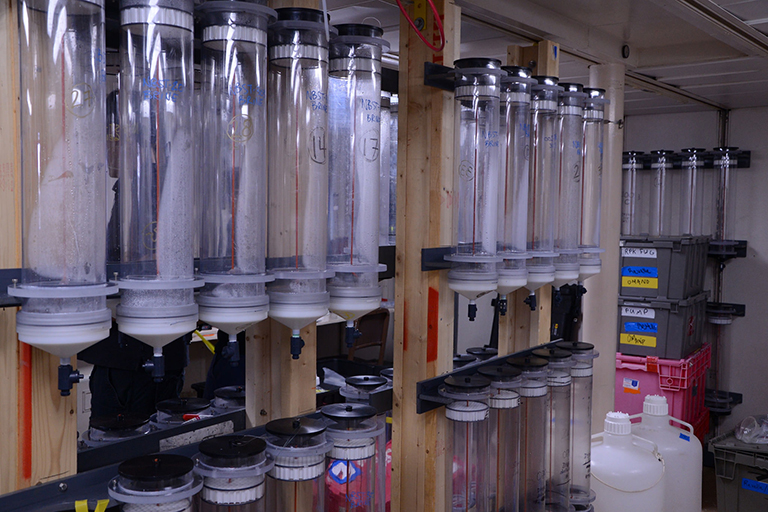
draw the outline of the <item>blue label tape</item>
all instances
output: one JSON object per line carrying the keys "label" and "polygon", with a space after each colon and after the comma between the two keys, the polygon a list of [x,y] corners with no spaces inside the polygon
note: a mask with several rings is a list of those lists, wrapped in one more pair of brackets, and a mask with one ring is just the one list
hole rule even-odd
{"label": "blue label tape", "polygon": [[682,439],[688,442],[690,442],[690,436],[686,434],[680,432],[679,437]]}
{"label": "blue label tape", "polygon": [[630,333],[628,332],[637,333],[658,333],[658,324],[651,322],[624,322],[624,331]]}
{"label": "blue label tape", "polygon": [[742,488],[748,490],[768,495],[768,483],[759,482],[754,480],[746,479],[748,478],[742,478]]}
{"label": "blue label tape", "polygon": [[629,277],[641,277],[658,278],[658,268],[654,267],[645,267],[631,266],[627,266],[622,268],[622,276]]}

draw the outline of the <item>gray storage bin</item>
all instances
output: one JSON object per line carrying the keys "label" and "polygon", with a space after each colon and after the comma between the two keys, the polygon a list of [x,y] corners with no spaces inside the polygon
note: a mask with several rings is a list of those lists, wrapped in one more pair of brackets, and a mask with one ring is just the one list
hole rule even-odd
{"label": "gray storage bin", "polygon": [[709,237],[669,237],[657,238],[625,237],[621,238],[620,296],[677,299],[685,299],[703,290],[706,269]]}
{"label": "gray storage bin", "polygon": [[768,445],[744,443],[735,438],[734,434],[730,432],[710,440],[710,451],[714,453],[716,478],[717,512],[751,512],[768,510]]}
{"label": "gray storage bin", "polygon": [[623,354],[641,356],[655,356],[667,359],[684,359],[702,346],[706,312],[707,292],[702,292],[690,298],[682,300],[642,299],[627,297],[618,297],[618,331],[619,335],[617,351]]}

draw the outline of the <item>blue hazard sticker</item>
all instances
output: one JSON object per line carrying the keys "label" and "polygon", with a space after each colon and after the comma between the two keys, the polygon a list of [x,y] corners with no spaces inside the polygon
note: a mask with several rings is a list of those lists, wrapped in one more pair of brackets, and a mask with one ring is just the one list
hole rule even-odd
{"label": "blue hazard sticker", "polygon": [[339,484],[345,484],[348,482],[353,482],[362,472],[359,466],[353,461],[347,461],[337,460],[330,465],[329,470],[329,474],[334,481]]}

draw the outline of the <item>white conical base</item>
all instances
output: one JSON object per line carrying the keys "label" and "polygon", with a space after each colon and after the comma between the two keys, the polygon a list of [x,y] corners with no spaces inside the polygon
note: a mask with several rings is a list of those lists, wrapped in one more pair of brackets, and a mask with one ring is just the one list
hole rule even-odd
{"label": "white conical base", "polygon": [[521,288],[525,287],[527,283],[527,275],[519,276],[511,276],[507,277],[500,274],[498,279],[497,292],[502,295],[508,295]]}
{"label": "white conical base", "polygon": [[199,319],[217,328],[230,335],[234,335],[245,330],[255,324],[265,320],[268,316],[268,307],[262,306],[259,308],[225,308],[200,306],[199,311]]}
{"label": "white conical base", "polygon": [[111,319],[100,323],[68,326],[40,326],[17,323],[17,331],[19,340],[61,358],[69,359],[81,351],[108,337],[111,326]]}
{"label": "white conical base", "polygon": [[579,281],[582,282],[590,277],[591,277],[600,273],[603,265],[581,265],[579,271]]}
{"label": "white conical base", "polygon": [[533,292],[545,285],[551,284],[555,278],[555,272],[529,272],[527,282],[525,287],[530,291]]}
{"label": "white conical base", "polygon": [[300,303],[270,303],[269,317],[286,326],[294,330],[299,330],[327,314],[329,309],[325,303],[312,303],[308,304]]}
{"label": "white conical base", "polygon": [[498,285],[497,281],[469,280],[453,280],[449,279],[448,285],[451,290],[465,297],[471,301],[476,299],[488,293],[496,290]]}
{"label": "white conical base", "polygon": [[554,280],[552,284],[555,288],[559,288],[567,284],[571,284],[576,283],[579,279],[579,270],[563,270],[565,271],[556,270]]}
{"label": "white conical base", "polygon": [[341,297],[335,296],[331,292],[329,310],[347,321],[353,321],[380,307],[381,303],[381,296],[365,297]]}
{"label": "white conical base", "polygon": [[188,315],[190,316],[155,318],[139,318],[120,316],[117,317],[118,327],[120,331],[141,341],[155,348],[161,348],[176,339],[193,331],[197,325],[198,315]]}

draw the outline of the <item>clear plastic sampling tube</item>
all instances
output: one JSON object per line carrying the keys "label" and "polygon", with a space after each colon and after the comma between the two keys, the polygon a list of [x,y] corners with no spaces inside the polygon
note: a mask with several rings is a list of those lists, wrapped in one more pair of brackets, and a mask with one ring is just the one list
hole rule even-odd
{"label": "clear plastic sampling tube", "polygon": [[267,269],[275,276],[275,282],[269,286],[270,316],[293,330],[291,354],[298,359],[302,343],[299,330],[328,312],[328,295],[326,291],[326,279],[333,276],[333,272],[326,271],[328,203],[328,48],[323,12],[314,9],[284,8],[277,10],[278,18],[269,28],[268,115],[269,166],[268,181],[268,250]]}
{"label": "clear plastic sampling tube", "polygon": [[200,272],[207,282],[199,296],[201,318],[224,329],[229,335],[234,326],[216,324],[223,322],[220,318],[226,310],[235,312],[241,324],[248,325],[249,321],[265,318],[269,303],[265,288],[267,169],[267,22],[276,15],[274,11],[256,3],[235,1],[219,2],[205,2],[200,9],[203,15],[202,56],[202,81],[203,146],[202,185],[206,193],[202,206],[202,230]]}
{"label": "clear plastic sampling tube", "polygon": [[622,200],[621,235],[625,236],[636,235],[640,234],[642,230],[641,225],[641,214],[644,197],[643,196],[642,179],[641,175],[643,164],[641,160],[642,152],[631,151],[623,152],[622,175]]}
{"label": "clear plastic sampling tube", "polygon": [[288,418],[272,421],[265,426],[268,434],[267,443],[267,453],[274,459],[274,465],[267,475],[267,509],[276,512],[325,512],[325,500],[326,454],[333,448],[333,443],[326,439],[324,422],[306,417],[304,418]]}
{"label": "clear plastic sampling tube", "polygon": [[714,228],[714,243],[719,246],[718,242],[735,240],[735,197],[736,169],[738,161],[738,147],[719,147],[714,149],[715,153],[715,165],[719,171],[719,175],[717,187],[716,212],[716,220]]}
{"label": "clear plastic sampling tube", "polygon": [[600,272],[601,268],[600,253],[604,252],[600,245],[601,203],[603,163],[604,125],[605,105],[609,103],[605,96],[605,90],[596,88],[583,88],[587,95],[584,108],[584,129],[582,181],[581,227],[579,247],[582,251],[580,258],[580,279],[583,280]]}
{"label": "clear plastic sampling tube", "polygon": [[[378,272],[386,268],[378,264],[379,196],[379,177],[381,150],[381,53],[388,44],[381,37],[383,30],[375,26],[359,24],[335,25],[338,34],[332,38],[330,46],[329,101],[329,139],[332,150],[329,154],[328,264],[337,274],[327,283],[330,294],[330,309],[347,321],[347,327],[353,329],[353,321],[380,306],[381,291],[378,285]],[[353,336],[348,336],[348,345],[353,343]]]}
{"label": "clear plastic sampling tube", "polygon": [[591,489],[591,425],[593,381],[593,361],[599,355],[591,344],[580,342],[567,342],[563,341],[556,344],[558,348],[570,351],[573,355],[573,364],[570,369],[570,374],[572,379],[571,438],[571,461],[570,465],[571,475],[571,503],[585,508],[594,500],[595,496]]}
{"label": "clear plastic sampling tube", "polygon": [[704,161],[704,148],[687,148],[682,150],[682,188],[680,225],[680,233],[690,235],[697,236],[702,234],[704,191],[702,184]]}
{"label": "clear plastic sampling tube", "polygon": [[520,468],[519,464],[520,450],[520,397],[516,389],[522,384],[521,371],[508,364],[481,368],[478,372],[491,380],[490,411],[490,443],[488,483],[489,511],[494,512],[517,510],[519,499],[519,490]]}
{"label": "clear plastic sampling tube", "polygon": [[572,387],[571,368],[573,364],[571,352],[557,348],[543,348],[534,350],[533,354],[539,357],[547,358],[549,362],[547,379],[548,385],[546,443],[546,456],[547,460],[546,477],[546,498],[547,510],[554,512],[567,512],[570,507],[571,474],[570,469]]}
{"label": "clear plastic sampling tube", "polygon": [[675,205],[667,205],[664,199],[667,195],[666,189],[670,186],[670,182],[668,174],[672,167],[672,159],[673,152],[666,150],[656,150],[651,152],[652,156],[651,165],[653,185],[651,191],[651,195],[649,203],[649,236],[662,236],[670,234],[671,227],[667,225],[670,216],[667,212]]}
{"label": "clear plastic sampling tube", "polygon": [[381,97],[380,151],[379,190],[379,245],[384,246],[389,245],[389,214],[390,192],[389,185],[390,179],[391,157],[391,134],[390,129],[391,121],[391,93],[382,90]]}
{"label": "clear plastic sampling tube", "polygon": [[509,358],[506,362],[522,371],[522,382],[518,390],[520,397],[520,468],[519,511],[524,512],[544,512],[546,504],[546,476],[547,460],[546,455],[547,429],[541,426],[546,425],[548,405],[547,371],[548,363],[543,358],[529,357]]}
{"label": "clear plastic sampling tube", "polygon": [[454,401],[445,406],[446,417],[449,421],[449,429],[446,439],[446,503],[451,505],[453,511],[483,510],[487,507],[488,487],[489,412],[488,402],[491,382],[483,376],[448,376],[440,393]]}
{"label": "clear plastic sampling tube", "polygon": [[535,77],[539,83],[532,87],[530,168],[528,194],[528,214],[527,247],[533,259],[528,262],[528,289],[533,291],[554,280],[554,259],[557,255],[554,246],[554,215],[559,164],[559,137],[557,120],[559,95],[562,88],[557,85],[557,79],[552,77]]}
{"label": "clear plastic sampling tube", "polygon": [[528,68],[510,66],[501,68],[509,75],[502,77],[502,88],[500,108],[500,165],[499,208],[497,234],[499,241],[497,247],[498,255],[504,259],[498,266],[499,282],[497,290],[503,296],[525,286],[527,279],[526,260],[529,256],[526,245],[527,233],[530,126],[531,87],[534,81]]}
{"label": "clear plastic sampling tube", "polygon": [[397,168],[398,144],[398,119],[399,97],[397,94],[393,94],[390,101],[391,120],[390,125],[390,165],[389,200],[390,204],[389,209],[389,245],[395,245],[396,233],[396,211],[397,193],[396,186],[398,173]]}
{"label": "clear plastic sampling tube", "polygon": [[20,94],[22,202],[22,264],[21,283],[9,287],[8,294],[21,298],[23,309],[17,313],[17,330],[20,340],[66,359],[108,336],[112,318],[106,306],[106,296],[116,290],[106,283],[106,178],[107,174],[106,81],[105,15],[103,1],[53,0],[49,2],[19,2],[20,48]]}
{"label": "clear plastic sampling tube", "polygon": [[582,200],[584,121],[584,103],[586,95],[581,84],[569,83],[561,83],[560,86],[564,89],[559,96],[558,107],[560,146],[558,187],[556,204],[555,249],[559,254],[555,261],[555,279],[554,284],[556,288],[578,279],[579,273],[580,235],[582,219]]}
{"label": "clear plastic sampling tube", "polygon": [[474,58],[456,60],[455,118],[454,183],[453,207],[454,227],[454,247],[453,254],[445,258],[452,262],[448,287],[470,299],[470,320],[474,319],[473,308],[474,300],[497,287],[496,263],[501,259],[496,258],[499,172],[499,109],[501,77],[502,72],[499,60]]}

